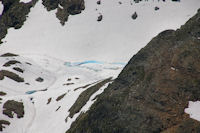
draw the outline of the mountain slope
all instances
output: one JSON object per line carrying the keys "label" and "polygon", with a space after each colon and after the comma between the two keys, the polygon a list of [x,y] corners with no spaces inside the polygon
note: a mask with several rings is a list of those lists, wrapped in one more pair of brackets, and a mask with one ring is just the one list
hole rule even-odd
{"label": "mountain slope", "polygon": [[[0,5],[0,38],[3,42],[0,46],[0,132],[7,133],[64,133],[70,128],[72,123],[77,120],[73,125],[69,132],[106,133],[114,132],[118,133],[129,132],[179,132],[184,132],[199,131],[199,126],[198,122],[191,119],[184,112],[184,108],[187,106],[188,100],[198,100],[199,76],[199,26],[199,15],[190,20],[187,25],[175,32],[171,30],[162,33],[156,38],[154,38],[148,46],[140,51],[129,63],[114,83],[110,85],[119,74],[130,57],[140,49],[145,46],[147,42],[160,32],[166,29],[176,29],[193,15],[200,6],[200,0],[122,0],[118,1],[114,0],[65,0],[1,0]],[[192,125],[189,129],[187,125]],[[104,95],[100,96],[104,91]]]}
{"label": "mountain slope", "polygon": [[91,108],[89,111],[79,117],[77,122],[73,123],[71,129],[66,132],[69,133],[83,133],[81,132],[90,133],[135,133],[139,132],[146,133],[157,133],[161,132],[166,133],[187,133],[191,132],[198,133],[200,132],[200,123],[190,118],[184,111],[188,104],[188,101],[193,101],[200,100],[200,57],[200,9],[197,14],[186,23],[186,24],[176,31],[168,30],[161,33],[150,42],[146,47],[142,49],[132,58],[116,80],[110,85]]}

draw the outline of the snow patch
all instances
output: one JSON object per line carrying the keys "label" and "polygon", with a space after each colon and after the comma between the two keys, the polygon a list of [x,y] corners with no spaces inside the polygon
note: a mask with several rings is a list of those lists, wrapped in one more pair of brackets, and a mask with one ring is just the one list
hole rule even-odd
{"label": "snow patch", "polygon": [[171,70],[175,71],[176,69],[177,68],[171,67]]}
{"label": "snow patch", "polygon": [[185,109],[185,113],[189,114],[190,116],[190,118],[192,118],[196,120],[200,121],[200,101],[194,101],[196,102],[190,101],[189,102],[188,108]]}
{"label": "snow patch", "polygon": [[3,6],[2,1],[0,1],[0,15],[3,13],[4,5]]}
{"label": "snow patch", "polygon": [[58,7],[61,9],[63,9],[63,8],[59,3]]}
{"label": "snow patch", "polygon": [[27,3],[31,2],[33,0],[20,0],[20,2]]}
{"label": "snow patch", "polygon": [[[2,80],[0,80],[0,91],[7,92],[8,95],[13,95],[13,92],[15,95],[19,95],[24,94],[29,91],[35,90],[36,91],[42,90],[47,88],[53,84],[55,82],[56,78],[54,75],[54,73],[47,70],[39,66],[38,64],[31,60],[27,58],[25,58],[21,56],[17,56],[13,57],[0,57],[0,70],[5,70],[13,73],[24,79],[24,82],[20,83],[17,82],[11,79],[6,77]],[[10,61],[11,60],[12,60],[20,62],[21,63],[12,64],[11,66],[5,67],[4,64]],[[43,82],[39,82],[35,80],[39,77],[41,77],[45,80]],[[12,68],[17,67],[23,70],[23,73],[17,71]],[[31,65],[27,64],[27,62],[31,63]]]}

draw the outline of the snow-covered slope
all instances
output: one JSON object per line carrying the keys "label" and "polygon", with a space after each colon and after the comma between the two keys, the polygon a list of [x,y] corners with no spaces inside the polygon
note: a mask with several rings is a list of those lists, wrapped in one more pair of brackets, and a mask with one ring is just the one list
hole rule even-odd
{"label": "snow-covered slope", "polygon": [[53,74],[53,73],[42,68],[38,65],[32,61],[28,59],[24,58],[20,56],[13,56],[9,57],[0,57],[0,72],[2,76],[3,72],[7,75],[9,75],[9,73],[12,73],[11,77],[5,76],[4,75],[4,79],[0,80],[0,90],[7,93],[9,96],[11,92],[12,95],[18,95],[23,94],[29,91],[36,90],[42,90],[47,88],[53,84],[55,82],[56,78]]}
{"label": "snow-covered slope", "polygon": [[[0,48],[0,53],[5,52],[12,52],[20,54],[29,53],[50,55],[64,60],[77,61],[90,60],[111,61],[120,61],[127,62],[137,51],[143,47],[156,35],[160,32],[166,29],[177,29],[188,20],[191,16],[195,14],[200,5],[200,0],[181,0],[181,2],[173,2],[170,0],[166,0],[166,2],[154,0],[144,1],[139,3],[135,3],[129,0],[120,0],[120,2],[115,0],[101,0],[101,5],[97,4],[97,0],[86,0],[85,3],[86,8],[80,15],[70,16],[68,21],[64,27],[62,27],[55,15],[55,11],[47,12],[40,0],[33,9],[32,8],[28,19],[20,30],[9,29],[8,34],[4,40],[4,44]],[[134,20],[130,17],[137,11],[138,16],[136,20]],[[98,22],[97,19],[100,13],[103,17],[102,21]],[[160,8],[159,10],[155,10],[156,6]]]}
{"label": "snow-covered slope", "polygon": [[[91,95],[88,100],[73,117],[69,117],[70,112],[69,110],[79,97],[79,95],[86,91],[90,87],[97,85],[102,82],[106,79],[110,77],[115,78],[117,76],[124,66],[123,64],[109,63],[103,63],[102,61],[100,65],[97,61],[85,61],[79,64],[75,63],[70,63],[75,65],[69,65],[64,61],[47,56],[39,55],[30,55],[17,56],[10,54],[5,54],[0,57],[0,98],[3,100],[0,100],[0,130],[2,125],[1,120],[7,121],[11,124],[7,125],[2,124],[5,127],[2,132],[5,133],[52,133],[64,133],[76,119],[81,113],[87,111],[90,107],[95,101],[97,95],[101,94],[111,81],[106,82]],[[24,115],[19,118],[17,113],[12,112],[13,118],[8,115],[9,113],[5,111],[7,106],[10,110],[17,108],[21,108],[14,102],[18,102],[23,104]],[[10,105],[7,105],[9,100],[13,100]]]}

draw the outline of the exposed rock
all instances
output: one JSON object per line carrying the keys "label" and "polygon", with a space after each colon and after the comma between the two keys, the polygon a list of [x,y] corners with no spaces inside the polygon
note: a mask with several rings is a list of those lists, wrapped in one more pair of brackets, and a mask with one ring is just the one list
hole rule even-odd
{"label": "exposed rock", "polygon": [[[149,43],[146,47],[142,49],[132,58],[116,80],[110,85],[91,107],[89,111],[83,114],[72,124],[71,129],[66,132],[69,133],[135,133],[161,133],[159,132],[168,133],[200,133],[200,122],[189,118],[189,115],[184,113],[184,109],[188,106],[188,101],[195,101],[200,100],[200,40],[197,39],[200,33],[200,11],[196,15],[177,31],[169,30],[162,32]],[[176,71],[172,70],[171,67],[175,68]]]}
{"label": "exposed rock", "polygon": [[25,71],[23,70],[22,69],[18,67],[14,67],[13,69],[21,73],[22,73]]}
{"label": "exposed rock", "polygon": [[154,9],[156,11],[160,9],[160,8],[156,6]]}
{"label": "exposed rock", "polygon": [[62,7],[66,8],[69,14],[72,15],[80,14],[82,10],[86,9],[85,8],[84,3],[84,1],[80,0],[76,0],[72,1],[71,3],[71,0],[69,4],[69,2],[62,2],[67,4],[63,4],[64,6]]}
{"label": "exposed rock", "polygon": [[[0,43],[2,43],[2,41],[1,40],[6,36],[7,32],[8,29],[12,27],[16,29],[17,29],[21,28],[26,20],[27,16],[29,13],[31,8],[35,5],[38,0],[32,0],[31,2],[27,3],[20,2],[20,0],[2,0],[2,4],[4,5],[4,9],[1,16],[0,17]],[[42,0],[42,4],[47,8],[47,11],[49,11],[57,9],[56,17],[57,16],[63,26],[67,20],[69,15],[75,15],[81,13],[81,11],[85,9],[84,0]],[[61,6],[62,8],[62,9],[58,7]]]}
{"label": "exposed rock", "polygon": [[[82,86],[75,89],[74,89],[74,91],[81,89],[81,88],[86,88],[93,84],[88,84],[84,86]],[[94,83],[93,83],[94,84]]]}
{"label": "exposed rock", "polygon": [[3,125],[10,125],[10,122],[5,120],[0,120],[0,131],[4,131],[2,130],[6,127]]}
{"label": "exposed rock", "polygon": [[30,83],[25,83],[26,85],[30,85]]}
{"label": "exposed rock", "polygon": [[32,65],[32,64],[28,62],[24,62],[27,63],[25,64]]}
{"label": "exposed rock", "polygon": [[4,92],[0,91],[0,96],[5,96],[7,94]]}
{"label": "exposed rock", "polygon": [[19,2],[19,0],[2,0],[2,4],[4,5],[4,9],[2,15],[0,17],[0,43],[2,43],[1,40],[5,37],[7,33],[7,29],[11,28],[12,27],[16,29],[17,29],[21,28],[26,20],[26,18],[29,12],[30,12],[30,8],[34,6],[37,1],[38,0],[32,0],[32,2],[27,3]]}
{"label": "exposed rock", "polygon": [[138,3],[143,0],[134,0],[135,3]]}
{"label": "exposed rock", "polygon": [[0,73],[0,80],[3,80],[5,76],[6,77],[7,77],[17,82],[24,82],[24,79],[18,75],[12,72],[5,70],[1,70]]}
{"label": "exposed rock", "polygon": [[8,67],[15,64],[21,64],[21,62],[15,60],[11,60],[7,62],[2,66],[7,67]]}
{"label": "exposed rock", "polygon": [[59,0],[42,0],[42,4],[45,6],[48,11],[50,11],[58,8],[59,2]]}
{"label": "exposed rock", "polygon": [[57,111],[62,107],[60,106],[55,110]]}
{"label": "exposed rock", "polygon": [[66,9],[64,9],[58,8],[56,13],[56,17],[59,19],[61,24],[64,25],[66,24],[64,23],[68,20],[69,12],[68,14]]}
{"label": "exposed rock", "polygon": [[36,79],[36,81],[41,82],[45,81],[44,80],[43,78],[39,77]]}
{"label": "exposed rock", "polygon": [[103,17],[104,16],[100,14],[97,19],[98,22],[102,21]]}
{"label": "exposed rock", "polygon": [[70,86],[68,85],[73,85],[75,83],[66,83],[62,85]]}
{"label": "exposed rock", "polygon": [[65,97],[66,93],[63,94],[58,97],[57,97],[56,101],[59,101]]}
{"label": "exposed rock", "polygon": [[102,86],[111,81],[111,78],[107,79],[99,83],[98,83],[95,85],[89,88],[80,94],[78,98],[71,108],[69,110],[70,114],[68,115],[72,118],[74,115],[74,114],[78,113],[81,109],[87,102],[92,95],[93,94],[101,88]]}
{"label": "exposed rock", "polygon": [[47,105],[50,104],[50,103],[52,99],[53,98],[49,98],[47,104]]}
{"label": "exposed rock", "polygon": [[98,0],[97,3],[99,6],[101,4],[101,0]]}
{"label": "exposed rock", "polygon": [[11,53],[6,53],[0,56],[1,57],[9,57],[18,56],[18,55]]}
{"label": "exposed rock", "polygon": [[67,20],[68,20],[68,16],[70,15],[74,15],[82,13],[80,12],[85,9],[84,0],[41,0],[43,1],[42,3],[47,9],[49,11],[57,9],[56,17],[59,19],[61,24],[64,25]]}
{"label": "exposed rock", "polygon": [[138,16],[136,12],[131,16],[133,20],[137,19]]}
{"label": "exposed rock", "polygon": [[17,114],[17,118],[22,118],[24,115],[24,106],[22,102],[18,102],[13,100],[9,100],[5,102],[3,106],[3,114],[9,116],[7,117],[13,118],[14,116],[13,112]]}

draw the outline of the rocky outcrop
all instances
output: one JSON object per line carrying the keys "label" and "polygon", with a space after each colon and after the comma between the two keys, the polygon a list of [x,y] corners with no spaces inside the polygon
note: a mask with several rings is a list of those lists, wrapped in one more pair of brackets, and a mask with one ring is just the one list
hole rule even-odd
{"label": "rocky outcrop", "polygon": [[[8,29],[12,27],[13,28],[17,29],[21,28],[26,20],[27,16],[29,13],[31,8],[36,4],[38,0],[32,0],[31,2],[27,3],[20,2],[20,0],[2,0],[2,4],[4,5],[4,9],[1,15],[0,16],[0,43],[2,43],[1,39],[5,38]],[[49,11],[57,9],[57,11],[56,15],[62,25],[64,25],[67,20],[69,15],[75,15],[81,13],[81,11],[85,9],[84,0],[42,0],[42,4],[47,8],[47,11]]]}
{"label": "rocky outcrop", "polygon": [[[80,111],[83,107],[89,100],[92,95],[96,92],[107,83],[111,82],[112,80],[112,78],[107,78],[109,79],[106,79],[100,82],[95,85],[90,87],[86,90],[80,94],[78,98],[71,108],[69,109],[70,115],[69,113],[69,117],[73,118],[73,117],[76,113],[80,112]],[[67,119],[66,120],[67,122]]]}
{"label": "rocky outcrop", "polygon": [[24,78],[21,77],[15,73],[12,72],[7,70],[0,70],[0,80],[4,80],[5,76],[6,77],[13,80],[13,81],[20,82],[24,82]]}
{"label": "rocky outcrop", "polygon": [[9,122],[5,120],[0,120],[0,131],[4,131],[3,130],[5,127],[5,125],[10,125],[10,122]]}
{"label": "rocky outcrop", "polygon": [[85,7],[84,0],[41,0],[44,2],[42,2],[43,4],[47,9],[49,11],[57,9],[56,17],[59,19],[61,24],[64,25],[65,23],[68,19],[69,15],[73,15],[80,14],[83,9],[84,11]]}
{"label": "rocky outcrop", "polygon": [[110,85],[92,106],[88,112],[81,115],[72,125],[71,129],[66,132],[69,133],[144,133],[191,133],[189,132],[200,133],[200,122],[194,120],[184,113],[184,109],[188,106],[188,101],[193,101],[200,100],[200,10],[198,13],[186,23],[186,24],[176,31],[168,30],[161,33],[150,42],[146,47],[142,49],[132,58],[116,80]]}
{"label": "rocky outcrop", "polygon": [[22,118],[24,115],[24,106],[22,102],[18,102],[13,100],[9,100],[5,102],[3,106],[3,114],[6,115],[11,118],[15,118],[14,117],[13,111],[17,116],[17,118]]}
{"label": "rocky outcrop", "polygon": [[37,1],[38,0],[32,0],[31,2],[27,3],[20,2],[20,0],[2,0],[2,4],[4,5],[4,9],[1,15],[0,16],[0,43],[2,43],[1,40],[5,37],[7,33],[7,29],[11,28],[12,27],[16,29],[17,29],[21,28],[26,20],[26,18],[29,12],[30,12],[30,8],[34,6]]}

